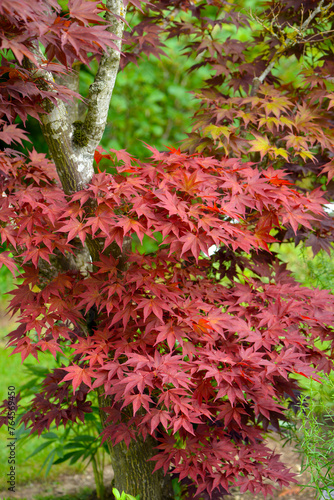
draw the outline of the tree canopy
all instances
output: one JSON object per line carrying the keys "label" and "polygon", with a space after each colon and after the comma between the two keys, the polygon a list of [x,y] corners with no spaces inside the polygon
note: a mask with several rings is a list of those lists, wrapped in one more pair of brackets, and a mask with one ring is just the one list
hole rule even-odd
{"label": "tree canopy", "polygon": [[[334,96],[331,70],[333,2],[267,2],[249,15],[241,5],[218,0],[105,1],[5,0],[0,5],[1,32],[0,139],[8,145],[0,154],[0,234],[7,251],[0,253],[0,262],[23,280],[11,294],[10,311],[18,316],[19,327],[9,335],[9,345],[24,358],[50,352],[54,355],[71,347],[66,364],[49,374],[22,420],[39,434],[51,427],[82,421],[91,410],[90,392],[98,393],[101,418],[112,458],[117,488],[147,500],[166,500],[170,494],[168,478],[173,473],[186,485],[185,498],[220,498],[232,485],[255,492],[271,493],[274,482],[284,486],[295,478],[264,443],[264,432],[284,420],[286,395],[292,398],[298,386],[292,375],[316,376],[316,371],[333,369],[330,354],[316,347],[315,340],[333,341],[333,296],[324,290],[309,289],[296,283],[270,250],[271,243],[304,238],[315,250],[331,248],[333,225],[321,207],[331,196],[331,182],[324,191],[316,175],[332,177],[333,135],[330,115]],[[193,90],[199,100],[192,131],[179,149],[171,145],[162,152],[148,144],[148,158],[139,160],[124,149],[103,149],[100,144],[107,123],[109,106],[119,69],[140,62],[141,54],[159,57],[166,49],[166,37],[183,39],[191,71],[207,66],[211,74],[201,90]],[[23,127],[28,115],[39,120],[50,157],[31,148],[25,155],[11,148],[29,139]],[[79,95],[80,67],[95,61],[97,71],[85,97]],[[300,74],[296,81],[286,82],[278,74],[280,64],[291,57]],[[101,171],[102,159],[109,168]]]}

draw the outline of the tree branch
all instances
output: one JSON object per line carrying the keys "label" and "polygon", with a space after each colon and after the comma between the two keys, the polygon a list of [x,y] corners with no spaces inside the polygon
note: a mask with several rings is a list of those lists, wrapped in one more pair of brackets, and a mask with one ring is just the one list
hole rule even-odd
{"label": "tree branch", "polygon": [[[57,169],[60,180],[65,193],[70,194],[80,190],[88,184],[94,175],[93,163],[95,150],[101,139],[106,124],[109,106],[119,66],[120,55],[124,25],[122,18],[126,15],[123,0],[107,0],[107,12],[106,19],[110,26],[108,30],[119,38],[116,43],[119,50],[109,49],[101,58],[99,68],[94,82],[91,86],[88,98],[88,112],[84,123],[78,121],[78,107],[76,102],[68,105],[59,99],[56,104],[47,99],[42,102],[46,113],[40,115],[42,131]],[[50,91],[54,90],[54,79],[52,74],[41,66],[37,67],[25,57],[25,66],[34,73],[39,88]],[[98,260],[101,249],[97,240],[87,237],[86,244],[92,260]],[[67,87],[77,91],[79,83],[79,72],[77,71],[62,78]],[[129,242],[125,241],[119,259],[125,262],[130,249]],[[39,62],[43,61],[43,56],[37,45],[35,49],[36,58]]]}
{"label": "tree branch", "polygon": [[[70,194],[84,188],[90,181],[94,173],[93,163],[95,150],[101,140],[105,127],[111,98],[118,70],[124,23],[120,18],[125,16],[125,11],[123,0],[107,0],[107,14],[106,19],[110,25],[109,30],[119,38],[116,42],[119,50],[110,49],[102,56],[97,74],[94,82],[91,86],[88,98],[88,112],[84,123],[72,119],[77,112],[75,105],[69,107],[69,112],[64,102],[58,100],[56,104],[47,99],[42,103],[46,113],[41,115],[41,128],[54,162],[65,193]],[[35,76],[39,87],[49,91],[54,89],[54,79],[52,74],[41,66],[37,68],[26,58],[25,64],[31,71],[35,71]],[[44,58],[37,47],[35,51],[38,60],[40,61]]]}
{"label": "tree branch", "polygon": [[[303,31],[308,28],[309,25],[316,15],[321,12],[322,7],[324,2],[324,0],[321,0],[318,6],[317,7],[309,16],[301,26],[300,31]],[[333,4],[333,2],[331,2],[331,4],[327,7],[330,8]]]}
{"label": "tree branch", "polygon": [[109,48],[107,52],[102,56],[94,82],[90,87],[88,97],[88,108],[86,118],[84,122],[84,130],[87,135],[89,151],[94,152],[102,137],[106,124],[110,102],[113,90],[119,67],[124,23],[120,18],[125,18],[126,9],[122,0],[107,0],[106,6],[109,11],[106,16],[106,20],[111,24],[108,30],[119,38],[115,43],[119,50]]}
{"label": "tree branch", "polygon": [[[278,53],[276,53],[270,62],[267,67],[260,76],[253,79],[252,88],[249,96],[254,96],[257,94],[259,87],[264,81],[268,74],[270,73],[279,57],[281,54],[278,49]],[[321,0],[319,4],[310,14],[298,30],[300,37],[303,37],[305,30],[307,30],[310,24],[317,14],[321,13],[323,8],[324,0]],[[290,48],[298,42],[297,37],[286,40],[282,46],[284,50]],[[334,4],[334,0],[326,8],[328,11]]]}
{"label": "tree branch", "polygon": [[[44,99],[42,105],[46,113],[40,114],[41,127],[42,131],[58,173],[64,192],[68,194],[75,192],[83,188],[91,179],[94,173],[93,164],[93,154],[89,154],[86,148],[79,145],[73,141],[74,129],[68,118],[68,114],[65,103],[58,99],[56,105],[48,99]],[[24,60],[24,66],[28,68],[35,77],[38,87],[43,90],[54,91],[54,78],[52,74],[41,66],[36,68],[31,61],[26,58]],[[35,50],[36,57],[39,62],[43,60],[43,55],[37,47]]]}

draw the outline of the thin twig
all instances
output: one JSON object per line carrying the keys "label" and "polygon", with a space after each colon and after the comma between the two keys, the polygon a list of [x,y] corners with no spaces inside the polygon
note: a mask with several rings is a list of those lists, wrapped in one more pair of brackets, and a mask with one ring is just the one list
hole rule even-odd
{"label": "thin twig", "polygon": [[[254,77],[252,87],[250,94],[252,96],[256,95],[259,88],[260,84],[262,84],[267,76],[273,68],[279,56],[276,53],[267,67],[259,77]],[[308,17],[301,26],[299,30],[298,30],[301,35],[303,31],[307,30],[308,27],[317,14],[321,12],[323,4],[324,4],[324,0],[321,0],[318,6]],[[292,47],[297,43],[297,39],[291,39],[286,42],[286,44],[284,48],[285,50]],[[326,8],[327,11],[334,5],[334,0]],[[298,43],[302,43],[299,40]]]}
{"label": "thin twig", "polygon": [[[301,31],[304,31],[308,27],[310,23],[319,12],[320,14],[324,1],[325,0],[321,0],[318,6],[309,16],[302,25],[301,27]],[[332,1],[329,7],[330,8],[333,4],[333,2]]]}

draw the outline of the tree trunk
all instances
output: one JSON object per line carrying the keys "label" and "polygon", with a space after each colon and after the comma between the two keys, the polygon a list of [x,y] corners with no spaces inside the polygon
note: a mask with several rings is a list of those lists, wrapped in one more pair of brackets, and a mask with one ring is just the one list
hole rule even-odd
{"label": "tree trunk", "polygon": [[[108,48],[100,59],[98,71],[90,87],[87,99],[87,113],[82,122],[77,121],[78,113],[77,102],[66,104],[60,100],[57,104],[46,99],[42,104],[46,112],[40,116],[42,130],[58,172],[63,189],[66,194],[71,194],[84,188],[92,179],[94,172],[93,164],[94,152],[100,142],[107,120],[109,106],[119,66],[126,8],[123,0],[106,0],[106,19],[109,25],[108,29],[115,37],[114,43],[119,49]],[[165,479],[162,470],[152,474],[155,464],[146,460],[157,453],[154,449],[155,441],[151,436],[145,442],[141,439],[131,444],[128,451],[123,443],[113,447],[108,443],[115,475],[115,487],[121,492],[129,493],[135,496],[140,495],[140,500],[172,500],[170,478]],[[118,269],[123,270],[126,265],[127,255],[131,250],[131,238],[125,238],[122,251],[118,249],[117,245],[111,246],[111,254],[119,260]],[[41,67],[35,68],[35,74],[40,86],[52,91],[54,82],[53,75]],[[92,261],[99,260],[100,247],[97,240],[87,236],[86,245],[90,255],[87,259],[86,268],[90,267]],[[106,427],[106,414],[100,409],[110,405],[110,399],[103,396],[103,389],[97,388],[102,426]],[[68,87],[78,89],[79,77],[78,71],[65,76]],[[44,56],[36,45],[36,58],[42,60]],[[30,67],[34,64],[26,58],[26,65]]]}
{"label": "tree trunk", "polygon": [[[173,500],[173,496],[171,479],[169,475],[164,476],[162,468],[152,474],[155,463],[147,460],[158,453],[155,447],[158,443],[149,435],[145,441],[140,437],[137,441],[131,441],[129,448],[122,442],[113,447],[109,440],[108,447],[114,472],[114,487],[121,493],[123,491],[134,496],[140,495],[140,500]],[[106,415],[102,409],[104,407],[110,406],[111,402],[109,397],[104,397],[104,392],[103,387],[97,388],[101,420],[102,424],[104,428],[110,424],[106,423]]]}
{"label": "tree trunk", "polygon": [[134,496],[140,494],[140,500],[168,500],[173,498],[170,476],[164,476],[162,469],[152,474],[155,463],[147,460],[158,452],[154,448],[157,443],[150,435],[145,441],[141,438],[136,441],[132,441],[128,450],[124,442],[120,443],[114,447],[112,457],[112,464],[114,471],[114,486],[121,492],[123,491]]}

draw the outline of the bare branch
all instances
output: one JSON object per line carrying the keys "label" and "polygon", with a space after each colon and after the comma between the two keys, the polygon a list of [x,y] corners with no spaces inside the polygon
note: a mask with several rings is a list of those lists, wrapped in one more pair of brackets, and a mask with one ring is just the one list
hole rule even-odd
{"label": "bare branch", "polygon": [[[324,1],[325,0],[321,0],[318,6],[309,16],[301,26],[301,31],[302,31],[306,30],[311,22],[317,14],[321,12]],[[333,2],[331,2],[330,6],[327,8],[330,8],[333,4]]]}
{"label": "bare branch", "polygon": [[261,85],[261,82],[262,84],[268,74],[270,73],[274,66],[276,62],[276,58],[274,58],[270,63],[266,69],[263,72],[257,79]]}
{"label": "bare branch", "polygon": [[[299,38],[296,36],[290,39],[284,41],[281,47],[282,50],[278,50],[270,62],[267,67],[259,77],[254,77],[250,95],[252,96],[256,95],[260,85],[262,84],[267,76],[271,71],[275,65],[277,61],[284,51],[291,47],[302,40],[305,36],[305,32],[308,28],[310,24],[317,14],[321,13],[323,8],[324,0],[321,0],[317,8],[312,11],[308,17],[300,27],[296,29]],[[329,5],[325,7],[326,13],[334,4],[334,0]]]}
{"label": "bare branch", "polygon": [[88,97],[88,108],[86,118],[84,122],[84,130],[88,139],[88,144],[87,149],[93,154],[101,139],[106,125],[109,107],[112,94],[119,67],[121,46],[124,27],[124,23],[120,18],[125,18],[126,10],[124,6],[123,0],[107,0],[106,5],[108,9],[106,19],[110,24],[108,30],[120,39],[115,41],[119,50],[109,48],[107,52],[102,56],[94,82],[90,87]]}

